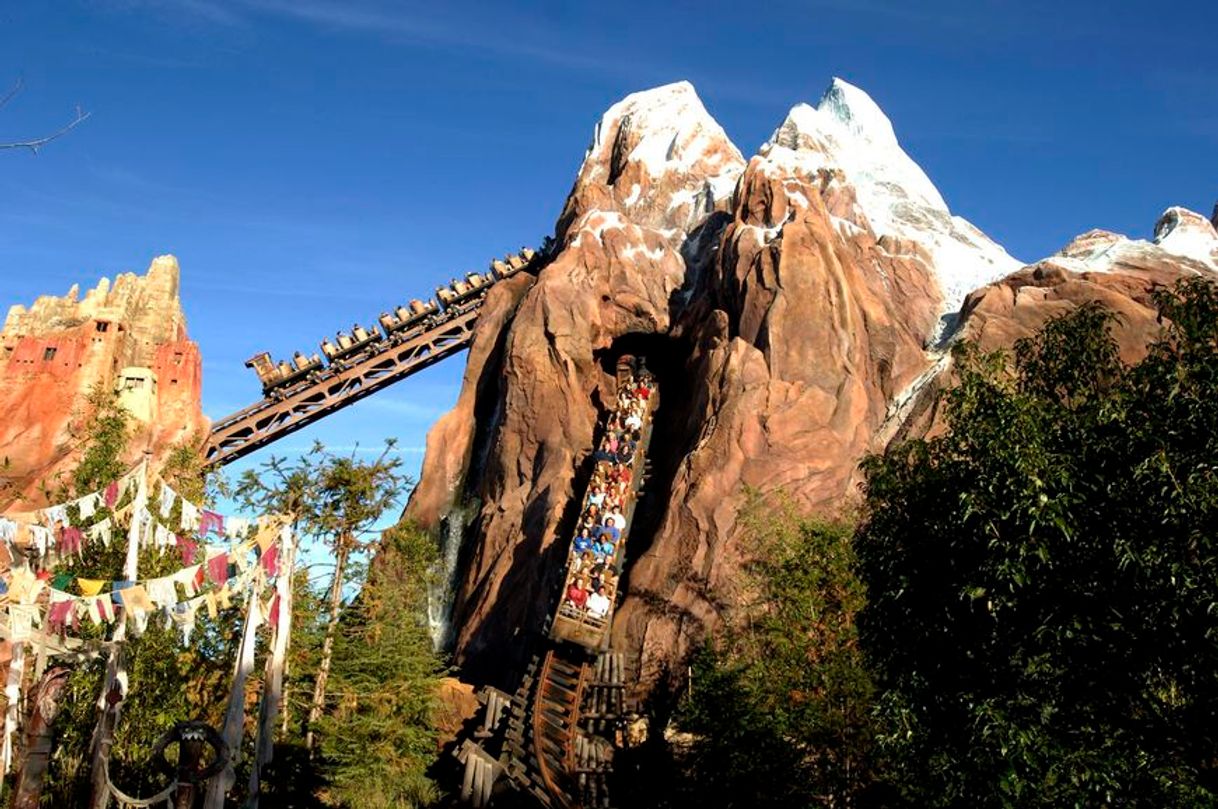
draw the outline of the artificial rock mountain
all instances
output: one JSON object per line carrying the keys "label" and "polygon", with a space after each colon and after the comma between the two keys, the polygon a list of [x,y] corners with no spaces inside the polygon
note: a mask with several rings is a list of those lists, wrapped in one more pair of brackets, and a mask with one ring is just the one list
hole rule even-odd
{"label": "artificial rock mountain", "polygon": [[471,349],[459,401],[431,430],[420,481],[406,515],[461,545],[454,590],[451,641],[459,662],[473,680],[507,677],[550,608],[576,514],[573,499],[587,480],[596,427],[614,392],[610,361],[619,351],[645,355],[660,377],[662,397],[651,451],[652,471],[626,550],[630,560],[612,643],[634,661],[640,695],[662,682],[733,604],[744,552],[738,518],[752,489],[764,495],[782,492],[810,511],[836,512],[854,497],[860,457],[890,441],[934,424],[933,393],[951,378],[946,342],[963,335],[993,349],[1032,332],[1048,318],[1088,300],[1101,300],[1123,315],[1116,330],[1125,357],[1133,360],[1158,330],[1149,291],[1186,275],[1218,271],[1218,238],[1210,221],[1183,209],[1168,209],[1149,243],[1094,230],[1043,261],[1025,267],[968,222],[952,214],[931,182],[900,147],[889,121],[865,92],[836,79],[817,106],[797,105],[755,156],[745,159],[685,82],[631,95],[603,115],[558,222],[550,261],[537,276],[516,276],[491,288]]}
{"label": "artificial rock mountain", "polygon": [[135,464],[146,448],[158,459],[177,443],[201,439],[207,428],[201,409],[201,359],[197,345],[188,338],[179,298],[179,266],[173,255],[155,258],[144,276],[124,272],[111,284],[106,278],[82,297],[75,286],[65,297],[41,296],[29,307],[13,305],[0,332],[0,436],[0,513],[6,508],[25,510],[46,505],[44,491],[76,465],[87,396],[92,389],[119,390],[122,401],[134,414],[128,461]]}

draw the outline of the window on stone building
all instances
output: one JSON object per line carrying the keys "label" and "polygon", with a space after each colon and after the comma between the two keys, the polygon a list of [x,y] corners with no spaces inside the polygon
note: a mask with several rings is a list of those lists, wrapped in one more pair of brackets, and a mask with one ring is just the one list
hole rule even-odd
{"label": "window on stone building", "polygon": [[43,361],[46,362],[53,360],[57,352],[57,347],[47,347],[44,351],[43,357]]}
{"label": "window on stone building", "polygon": [[99,332],[104,332],[108,331],[109,326],[109,322],[103,321],[98,321],[96,324],[96,330]]}

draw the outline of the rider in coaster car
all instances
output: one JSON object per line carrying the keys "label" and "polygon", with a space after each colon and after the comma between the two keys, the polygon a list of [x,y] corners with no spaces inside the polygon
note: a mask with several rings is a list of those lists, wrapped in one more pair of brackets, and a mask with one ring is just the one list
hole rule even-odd
{"label": "rider in coaster car", "polygon": [[578,555],[582,555],[583,553],[592,549],[594,543],[594,539],[591,533],[591,529],[584,527],[579,530],[579,532],[573,541],[573,550]]}
{"label": "rider in coaster car", "polygon": [[605,618],[612,604],[604,592],[605,587],[601,586],[586,600],[588,613],[591,617],[598,618]]}
{"label": "rider in coaster car", "polygon": [[616,520],[612,517],[608,517],[603,525],[596,530],[595,537],[602,542],[608,542],[611,546],[617,542],[620,538],[621,532],[617,525]]}
{"label": "rider in coaster car", "polygon": [[588,505],[602,506],[605,498],[605,493],[602,486],[598,484],[594,484],[592,487],[587,499]]}
{"label": "rider in coaster car", "polygon": [[588,592],[582,580],[576,580],[572,579],[566,593],[567,600],[578,609],[584,609],[588,600]]}

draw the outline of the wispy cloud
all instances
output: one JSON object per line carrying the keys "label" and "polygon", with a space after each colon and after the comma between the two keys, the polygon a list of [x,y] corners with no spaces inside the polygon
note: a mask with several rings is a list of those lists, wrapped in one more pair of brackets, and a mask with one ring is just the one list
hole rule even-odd
{"label": "wispy cloud", "polygon": [[144,11],[151,10],[178,14],[215,24],[227,26],[236,26],[243,25],[245,21],[242,15],[233,9],[232,5],[221,0],[101,0],[100,5],[118,11]]}
{"label": "wispy cloud", "polygon": [[621,60],[602,59],[574,50],[554,49],[537,43],[553,41],[541,31],[533,31],[531,36],[507,36],[500,28],[477,30],[468,17],[448,22],[397,6],[356,0],[333,2],[327,0],[110,0],[109,6],[117,10],[144,10],[149,8],[227,27],[247,27],[259,18],[275,18],[305,23],[323,29],[440,46],[457,46],[474,52],[530,59],[576,69],[622,73],[634,69]]}

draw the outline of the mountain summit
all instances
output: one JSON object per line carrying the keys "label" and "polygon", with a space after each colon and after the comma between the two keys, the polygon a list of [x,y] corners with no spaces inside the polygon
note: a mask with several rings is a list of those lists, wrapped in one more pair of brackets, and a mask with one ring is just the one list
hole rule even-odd
{"label": "mountain summit", "polygon": [[878,238],[887,236],[916,243],[929,254],[929,268],[934,273],[943,297],[942,314],[956,312],[968,291],[1017,270],[1022,264],[965,219],[952,215],[942,196],[928,176],[901,148],[890,120],[866,92],[839,78],[834,78],[817,105],[796,104],[759,153],[788,167],[793,172],[826,169],[835,172],[835,180],[852,188],[857,203],[841,215],[852,224],[869,230]]}

